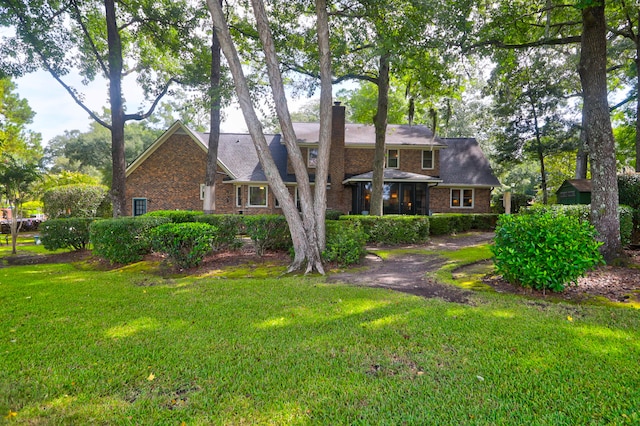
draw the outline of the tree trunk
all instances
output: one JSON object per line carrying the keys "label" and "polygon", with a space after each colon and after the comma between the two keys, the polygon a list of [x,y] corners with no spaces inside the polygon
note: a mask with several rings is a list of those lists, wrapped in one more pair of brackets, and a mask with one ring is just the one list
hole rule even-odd
{"label": "tree trunk", "polygon": [[[205,189],[203,207],[204,214],[213,214],[215,210],[215,183],[217,168],[217,160],[220,135],[221,113],[221,49],[217,34],[214,28],[211,49],[212,54],[210,84],[210,131],[208,143],[208,151],[205,182]],[[222,6],[222,0],[220,2]]]}
{"label": "tree trunk", "polygon": [[584,113],[582,116],[582,125],[580,130],[580,134],[578,150],[576,157],[576,166],[575,179],[586,179],[587,175],[588,157],[588,143],[586,133],[586,118]]}
{"label": "tree trunk", "polygon": [[603,4],[584,8],[582,12],[583,29],[579,70],[584,98],[583,112],[587,139],[590,153],[592,184],[591,218],[602,242],[601,252],[607,261],[614,259],[621,250],[620,229],[618,206],[618,190],[616,168],[615,147],[607,98],[606,65],[606,31],[605,8]]}
{"label": "tree trunk", "polygon": [[[318,245],[320,252],[324,251],[326,244],[326,208],[328,173],[331,143],[332,115],[332,74],[329,35],[327,5],[326,0],[316,0],[316,9],[320,72],[321,89],[320,94],[320,127],[318,153],[319,160],[316,166],[316,181],[314,197],[316,231]],[[343,176],[333,176],[334,182],[341,180]]]}
{"label": "tree trunk", "polygon": [[[303,204],[303,221],[289,192],[281,178],[272,157],[259,120],[254,109],[249,88],[243,71],[241,62],[232,40],[220,5],[217,0],[207,0],[207,4],[212,17],[213,24],[219,38],[221,47],[233,76],[237,95],[249,132],[253,139],[256,150],[270,187],[280,202],[285,217],[289,226],[294,248],[294,259],[289,268],[290,271],[302,268],[306,264],[306,273],[316,268],[320,273],[324,273],[321,261],[314,220],[313,206],[308,176],[304,160],[297,144],[287,107],[286,100],[273,45],[270,34],[266,34],[264,5],[258,0],[252,1],[267,63],[272,91],[289,156],[295,169],[299,188],[306,197]],[[304,174],[300,170],[300,164],[304,165]],[[319,157],[318,161],[329,161]]]}
{"label": "tree trunk", "polygon": [[638,32],[636,33],[634,41],[636,49],[636,56],[635,60],[637,73],[638,75],[636,81],[636,141],[635,145],[636,151],[636,162],[635,171],[640,173],[640,70],[640,47],[640,9],[638,12]]}
{"label": "tree trunk", "polygon": [[372,184],[372,190],[370,214],[378,216],[383,215],[383,200],[384,170],[386,151],[385,145],[388,114],[389,76],[390,72],[390,54],[384,53],[380,58],[379,74],[378,79],[378,99],[377,110],[375,118],[375,145]]}
{"label": "tree trunk", "polygon": [[532,113],[534,120],[534,124],[535,130],[538,159],[540,166],[541,184],[541,188],[543,196],[543,204],[548,205],[547,183],[545,166],[544,157],[544,151],[543,151],[541,138],[536,107],[533,99],[530,99],[530,104],[532,108]]}
{"label": "tree trunk", "polygon": [[106,19],[108,40],[109,86],[111,117],[112,159],[113,165],[111,195],[113,206],[113,217],[121,217],[124,213],[126,204],[125,183],[126,161],[125,157],[124,130],[125,119],[123,105],[121,84],[123,64],[122,55],[122,45],[117,26],[115,6],[114,0],[105,0]]}

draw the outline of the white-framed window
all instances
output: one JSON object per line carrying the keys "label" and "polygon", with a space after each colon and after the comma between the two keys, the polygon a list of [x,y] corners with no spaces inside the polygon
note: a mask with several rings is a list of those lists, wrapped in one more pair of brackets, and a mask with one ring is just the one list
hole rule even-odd
{"label": "white-framed window", "polygon": [[261,185],[259,186],[249,186],[248,203],[249,207],[268,207],[268,187],[265,185]]}
{"label": "white-framed window", "polygon": [[206,185],[204,184],[200,184],[200,200],[204,200],[205,199],[205,195]]}
{"label": "white-framed window", "polygon": [[399,150],[395,149],[389,149],[387,150],[386,161],[386,167],[395,169],[399,168]]}
{"label": "white-framed window", "polygon": [[242,207],[242,187],[241,185],[237,185],[236,188],[236,207]]}
{"label": "white-framed window", "polygon": [[274,204],[275,208],[281,208],[281,205],[279,200],[275,194],[274,192]]}
{"label": "white-framed window", "polygon": [[423,150],[422,153],[422,169],[434,169],[434,157],[433,153],[435,153],[431,150]]}
{"label": "white-framed window", "polygon": [[474,189],[469,189],[455,188],[451,190],[450,203],[451,208],[474,208]]}
{"label": "white-framed window", "polygon": [[147,211],[147,199],[145,198],[133,198],[132,205],[132,210],[133,216],[138,216],[143,215],[148,212]]}
{"label": "white-framed window", "polygon": [[294,199],[296,206],[299,211],[301,211],[300,199],[299,194],[298,188],[296,185],[294,193]]}
{"label": "white-framed window", "polygon": [[318,149],[316,148],[309,148],[307,149],[308,157],[308,167],[311,168],[316,168],[317,164],[318,154]]}

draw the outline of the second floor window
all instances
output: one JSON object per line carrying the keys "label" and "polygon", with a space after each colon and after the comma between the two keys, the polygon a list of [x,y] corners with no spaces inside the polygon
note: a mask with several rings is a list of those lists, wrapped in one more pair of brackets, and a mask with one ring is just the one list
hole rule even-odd
{"label": "second floor window", "polygon": [[429,150],[423,150],[422,153],[422,169],[433,169],[434,167],[433,155],[433,151]]}
{"label": "second floor window", "polygon": [[388,151],[387,149],[386,167],[395,169],[399,168],[399,151],[396,149],[389,149]]}

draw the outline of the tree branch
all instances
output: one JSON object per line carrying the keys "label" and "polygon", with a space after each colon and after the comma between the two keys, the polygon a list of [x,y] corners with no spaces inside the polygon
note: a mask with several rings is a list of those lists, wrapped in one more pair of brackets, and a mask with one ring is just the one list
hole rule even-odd
{"label": "tree branch", "polygon": [[631,94],[633,95],[630,95],[626,98],[618,103],[610,107],[609,108],[609,112],[612,112],[628,103],[636,100],[637,96],[635,94]]}
{"label": "tree branch", "polygon": [[88,41],[95,56],[105,76],[108,76],[108,69],[103,60],[102,57],[98,51],[94,42],[89,33],[89,32],[84,23],[76,0],[72,0],[72,5],[76,15],[76,20],[80,26],[85,36]]}
{"label": "tree branch", "polygon": [[162,98],[167,92],[172,83],[184,84],[183,82],[173,77],[167,81],[162,90],[155,99],[153,103],[149,109],[146,113],[125,114],[124,119],[126,121],[133,120],[140,121],[150,117],[153,113],[159,102]]}
{"label": "tree branch", "polygon": [[489,40],[477,43],[463,49],[463,52],[467,52],[474,49],[481,47],[491,46],[506,49],[522,49],[532,47],[548,46],[573,44],[581,42],[581,36],[571,36],[557,39],[544,39],[532,42],[516,44],[506,43],[500,40]]}

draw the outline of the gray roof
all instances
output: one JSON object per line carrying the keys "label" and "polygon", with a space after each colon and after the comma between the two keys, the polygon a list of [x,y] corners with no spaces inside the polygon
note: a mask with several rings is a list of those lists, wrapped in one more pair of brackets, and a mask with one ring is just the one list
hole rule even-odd
{"label": "gray roof", "polygon": [[[257,152],[250,134],[231,134],[225,133],[220,135],[218,151],[218,159],[235,177],[234,181],[245,182],[267,182],[267,178],[260,164]],[[287,153],[286,148],[280,141],[280,135],[265,135],[270,150],[281,176],[285,182],[295,181],[295,179],[287,175]],[[203,133],[199,133],[198,137],[205,146],[208,147],[208,134]]]}
{"label": "gray roof", "polygon": [[[425,175],[402,171],[395,169],[384,169],[383,174],[384,181],[408,181],[415,182],[438,183],[442,182],[442,180],[436,177]],[[344,183],[360,181],[371,181],[373,177],[373,171],[350,177],[345,180]]]}
{"label": "gray roof", "polygon": [[[391,124],[387,126],[386,137],[386,145],[397,145],[412,146],[410,145],[429,146],[435,147],[447,145],[440,137],[434,137],[433,133],[428,127],[421,125],[393,125]],[[375,145],[375,126],[362,124],[357,124],[347,123],[345,126],[345,142],[346,146],[359,144],[370,145]],[[298,142],[312,144],[317,143],[319,138],[319,123],[293,123]]]}
{"label": "gray roof", "polygon": [[[590,179],[569,179],[571,180],[566,180],[565,182],[570,184],[571,185],[580,192],[592,192],[592,184]],[[564,186],[564,184],[560,186]]]}
{"label": "gray roof", "polygon": [[443,181],[442,185],[456,185],[487,186],[496,187],[501,185],[499,181],[495,176],[489,163],[477,141],[473,138],[444,138],[447,148],[440,151],[440,177]]}

